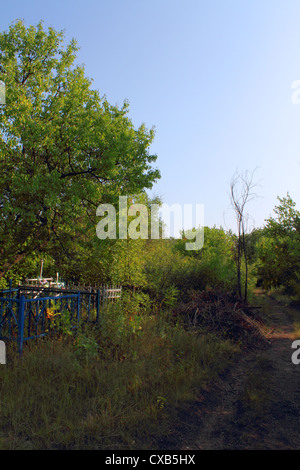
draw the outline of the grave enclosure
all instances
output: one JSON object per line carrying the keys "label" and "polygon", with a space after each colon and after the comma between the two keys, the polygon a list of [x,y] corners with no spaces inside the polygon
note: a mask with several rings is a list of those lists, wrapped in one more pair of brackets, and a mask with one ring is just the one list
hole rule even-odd
{"label": "grave enclosure", "polygon": [[11,281],[9,289],[0,291],[0,340],[9,341],[17,341],[19,354],[22,355],[24,342],[42,337],[53,331],[54,319],[63,314],[67,316],[71,329],[77,328],[80,322],[90,322],[99,323],[103,318],[109,305],[121,298],[122,286],[110,286],[106,285],[96,286],[88,286],[72,285],[61,287],[57,287],[54,285],[41,286],[28,283],[20,285],[16,288],[12,288]]}

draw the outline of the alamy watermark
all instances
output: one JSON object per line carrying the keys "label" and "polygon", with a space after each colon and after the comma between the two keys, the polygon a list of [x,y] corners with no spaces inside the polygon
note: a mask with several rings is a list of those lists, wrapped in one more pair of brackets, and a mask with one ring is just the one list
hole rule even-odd
{"label": "alamy watermark", "polygon": [[298,365],[300,364],[300,340],[294,340],[292,344],[292,349],[296,349],[296,351],[292,353],[291,359],[293,364]]}
{"label": "alamy watermark", "polygon": [[5,84],[4,82],[0,80],[0,105],[5,105],[6,103],[6,91]]}
{"label": "alamy watermark", "polygon": [[[96,212],[96,216],[102,217],[96,228],[96,232],[99,239],[150,239],[156,239],[183,238],[190,241],[185,243],[185,250],[198,250],[202,248],[204,243],[204,204],[198,204],[194,205],[190,204],[174,204],[170,206],[166,204],[151,204],[150,208],[143,204],[131,204],[128,208],[128,200],[127,196],[119,196],[118,212],[112,204],[103,204],[99,205]],[[186,227],[197,227],[191,230]]]}
{"label": "alamy watermark", "polygon": [[5,341],[0,340],[0,364],[6,364],[6,346],[4,342]]}

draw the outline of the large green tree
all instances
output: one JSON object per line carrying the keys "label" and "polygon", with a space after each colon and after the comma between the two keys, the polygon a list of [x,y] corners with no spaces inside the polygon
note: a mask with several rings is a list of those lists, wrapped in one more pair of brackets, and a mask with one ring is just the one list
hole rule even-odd
{"label": "large green tree", "polygon": [[128,102],[119,107],[110,105],[104,97],[100,97],[99,92],[91,88],[91,80],[85,76],[84,67],[75,63],[78,48],[75,39],[65,45],[63,32],[58,32],[51,28],[45,30],[42,22],[26,28],[22,21],[17,21],[6,32],[0,33],[0,79],[6,85],[6,104],[0,107],[0,157],[1,167],[0,192],[0,278],[14,265],[33,251],[37,252],[63,244],[69,244],[83,232],[87,232],[95,222],[96,207],[103,202],[116,202],[119,195],[136,194],[152,186],[159,176],[159,171],[152,166],[157,157],[148,152],[154,136],[154,129],[149,130],[143,125],[136,129],[128,116]]}

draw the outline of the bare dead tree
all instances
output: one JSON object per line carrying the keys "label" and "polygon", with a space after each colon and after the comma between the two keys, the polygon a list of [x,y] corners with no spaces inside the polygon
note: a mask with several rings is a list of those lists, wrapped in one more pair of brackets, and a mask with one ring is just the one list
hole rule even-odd
{"label": "bare dead tree", "polygon": [[235,213],[237,224],[237,235],[236,256],[237,278],[237,288],[239,297],[242,298],[241,266],[244,257],[245,269],[244,301],[247,301],[248,289],[248,259],[246,245],[245,235],[247,231],[248,220],[249,216],[245,211],[245,207],[248,202],[258,196],[252,191],[256,185],[253,180],[255,170],[251,173],[247,172],[241,173],[236,172],[231,181],[230,186],[230,201]]}

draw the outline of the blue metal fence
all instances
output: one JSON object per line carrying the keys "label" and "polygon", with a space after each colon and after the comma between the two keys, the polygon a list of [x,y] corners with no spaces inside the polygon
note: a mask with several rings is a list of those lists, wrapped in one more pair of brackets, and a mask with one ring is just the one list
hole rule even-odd
{"label": "blue metal fence", "polygon": [[77,294],[61,296],[41,297],[33,299],[29,299],[22,295],[18,298],[8,298],[4,297],[0,298],[0,339],[5,340],[17,340],[19,353],[22,354],[24,341],[45,336],[50,332],[53,315],[60,314],[64,311],[68,311],[70,320],[70,328],[76,328],[80,319],[80,291]]}
{"label": "blue metal fence", "polygon": [[93,321],[99,323],[101,314],[104,314],[109,302],[121,297],[121,287],[117,288],[111,288],[103,285],[101,289],[86,291],[69,291],[55,288],[47,289],[29,286],[20,286],[16,289],[13,289],[10,281],[9,289],[0,291],[0,340],[17,340],[19,353],[22,354],[24,341],[41,337],[47,335],[50,331],[53,324],[52,320],[54,315],[58,315],[65,311],[67,313],[70,328],[76,328],[81,320],[89,322]]}
{"label": "blue metal fence", "polygon": [[12,288],[12,280],[10,280],[9,283],[9,288],[1,291],[1,297],[4,296],[4,297],[8,296],[8,297],[15,293],[17,294],[19,290],[18,288]]}

